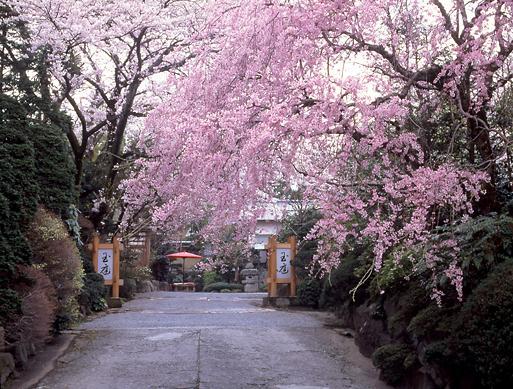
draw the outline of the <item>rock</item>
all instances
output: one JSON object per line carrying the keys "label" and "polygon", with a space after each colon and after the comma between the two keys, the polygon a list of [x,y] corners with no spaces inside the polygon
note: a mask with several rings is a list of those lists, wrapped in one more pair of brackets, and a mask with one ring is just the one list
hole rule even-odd
{"label": "rock", "polygon": [[246,283],[244,286],[244,292],[249,293],[255,293],[259,291],[258,283]]}
{"label": "rock", "polygon": [[120,297],[131,299],[135,294],[137,290],[137,284],[135,279],[128,278],[124,280],[124,284],[121,286],[120,291]]}
{"label": "rock", "polygon": [[264,297],[263,300],[263,305],[264,307],[271,306],[280,308],[284,308],[288,307],[292,305],[297,305],[297,298],[295,297]]}
{"label": "rock", "polygon": [[241,271],[241,275],[246,278],[242,282],[244,285],[244,292],[251,293],[258,292],[259,288],[258,270],[254,268],[253,263],[249,263],[244,267],[246,268]]}
{"label": "rock", "polygon": [[5,346],[5,331],[3,327],[0,327],[0,350],[4,350],[3,349]]}
{"label": "rock", "polygon": [[279,297],[276,300],[276,306],[279,307],[286,307],[290,306],[291,303],[289,298]]}
{"label": "rock", "polygon": [[109,308],[120,308],[122,307],[122,303],[120,298],[114,298],[110,297],[108,298],[107,299],[107,304]]}
{"label": "rock", "polygon": [[9,376],[15,372],[15,362],[13,357],[12,354],[8,353],[0,353],[0,387],[3,387],[6,381],[9,377]]}
{"label": "rock", "polygon": [[353,320],[355,332],[355,341],[358,346],[360,351],[364,356],[369,357],[371,356],[375,349],[383,345],[391,343],[392,340],[387,331],[385,323],[381,318],[375,318],[375,313],[377,309],[375,302],[368,305],[364,304],[357,307],[353,314]]}
{"label": "rock", "polygon": [[137,282],[137,292],[140,293],[144,293],[153,292],[155,289],[151,281],[147,280],[145,280]]}

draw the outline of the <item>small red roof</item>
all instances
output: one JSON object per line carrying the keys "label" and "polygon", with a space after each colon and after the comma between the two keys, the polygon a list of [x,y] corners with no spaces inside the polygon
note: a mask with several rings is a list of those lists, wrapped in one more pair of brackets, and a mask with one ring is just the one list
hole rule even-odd
{"label": "small red roof", "polygon": [[174,259],[189,258],[200,259],[203,257],[192,253],[186,252],[179,252],[177,253],[168,254],[165,256],[172,260]]}

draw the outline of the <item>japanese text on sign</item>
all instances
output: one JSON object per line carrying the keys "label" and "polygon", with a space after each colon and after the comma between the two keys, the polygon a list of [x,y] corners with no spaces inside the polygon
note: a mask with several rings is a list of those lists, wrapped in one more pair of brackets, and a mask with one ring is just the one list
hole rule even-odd
{"label": "japanese text on sign", "polygon": [[98,249],[98,273],[102,275],[105,280],[112,280],[113,272],[112,274],[113,264],[113,249]]}
{"label": "japanese text on sign", "polygon": [[291,249],[276,249],[276,278],[288,278],[291,276],[290,271],[290,265]]}

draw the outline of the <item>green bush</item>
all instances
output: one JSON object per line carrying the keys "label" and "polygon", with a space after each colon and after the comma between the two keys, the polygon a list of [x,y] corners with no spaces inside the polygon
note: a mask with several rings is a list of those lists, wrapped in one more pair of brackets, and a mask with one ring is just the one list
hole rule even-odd
{"label": "green bush", "polygon": [[86,273],[84,277],[84,285],[80,294],[79,299],[80,305],[85,308],[85,313],[101,311],[107,309],[106,297],[107,293],[107,289],[104,283],[104,277],[97,273]]}
{"label": "green bush", "polygon": [[15,331],[11,329],[21,314],[21,299],[19,295],[15,290],[9,289],[0,289],[0,327],[4,327],[6,330],[6,336],[7,340],[12,341],[11,337],[15,336]]}
{"label": "green bush", "polygon": [[207,271],[202,274],[203,281],[203,285],[205,286],[214,283],[223,281],[221,276],[217,273],[213,271]]}
{"label": "green bush", "polygon": [[31,126],[30,130],[30,138],[34,145],[35,155],[35,159],[36,177],[39,189],[39,203],[63,219],[69,219],[70,205],[75,204],[77,200],[77,196],[75,184],[75,165],[71,158],[71,153],[69,149],[69,144],[63,130],[51,125],[46,125],[36,124]]}
{"label": "green bush", "polygon": [[219,292],[224,289],[232,290],[243,289],[243,285],[239,284],[234,284],[222,282],[217,282],[208,285],[204,287],[203,291],[206,292]]}
{"label": "green bush", "polygon": [[10,97],[0,93],[0,324],[6,328],[6,338],[17,337],[15,333],[11,331],[21,316],[21,298],[15,289],[19,275],[17,270],[19,265],[30,265],[31,252],[24,233],[36,210],[39,189],[36,183],[34,152],[34,148],[27,134],[29,130],[29,125],[27,121],[28,113],[19,103]]}
{"label": "green bush", "polygon": [[153,278],[156,280],[161,281],[168,281],[171,265],[170,267],[170,262],[168,258],[164,256],[161,256],[153,261],[150,266],[153,274]]}
{"label": "green bush", "polygon": [[512,351],[513,335],[513,260],[509,259],[495,268],[483,282],[479,284],[464,305],[456,323],[451,341],[455,345],[459,361],[461,361],[461,367],[476,373],[480,380],[483,388],[500,388],[513,387],[513,355]]}
{"label": "green bush", "polygon": [[415,353],[410,350],[408,346],[404,344],[395,343],[391,344],[385,345],[376,349],[372,356],[372,360],[374,365],[381,370],[381,378],[389,384],[394,385],[398,384],[405,376],[407,372],[414,364],[416,360]]}
{"label": "green bush", "polygon": [[298,303],[303,306],[312,307],[318,307],[319,303],[319,299],[321,295],[321,289],[320,282],[315,279],[307,279],[299,282],[297,289],[297,295]]}

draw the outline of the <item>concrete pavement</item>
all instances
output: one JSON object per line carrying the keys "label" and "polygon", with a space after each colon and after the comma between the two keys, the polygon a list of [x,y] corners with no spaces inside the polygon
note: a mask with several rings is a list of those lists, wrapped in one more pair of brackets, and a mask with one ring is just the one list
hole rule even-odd
{"label": "concrete pavement", "polygon": [[118,310],[81,325],[79,334],[68,351],[60,358],[55,369],[35,387],[42,389],[165,388],[225,389],[248,388],[306,389],[311,388],[352,389],[387,388],[377,377],[377,373],[369,360],[360,355],[352,339],[346,338],[323,326],[321,312],[283,311],[259,306],[265,294],[232,294],[156,292],[140,295]]}

